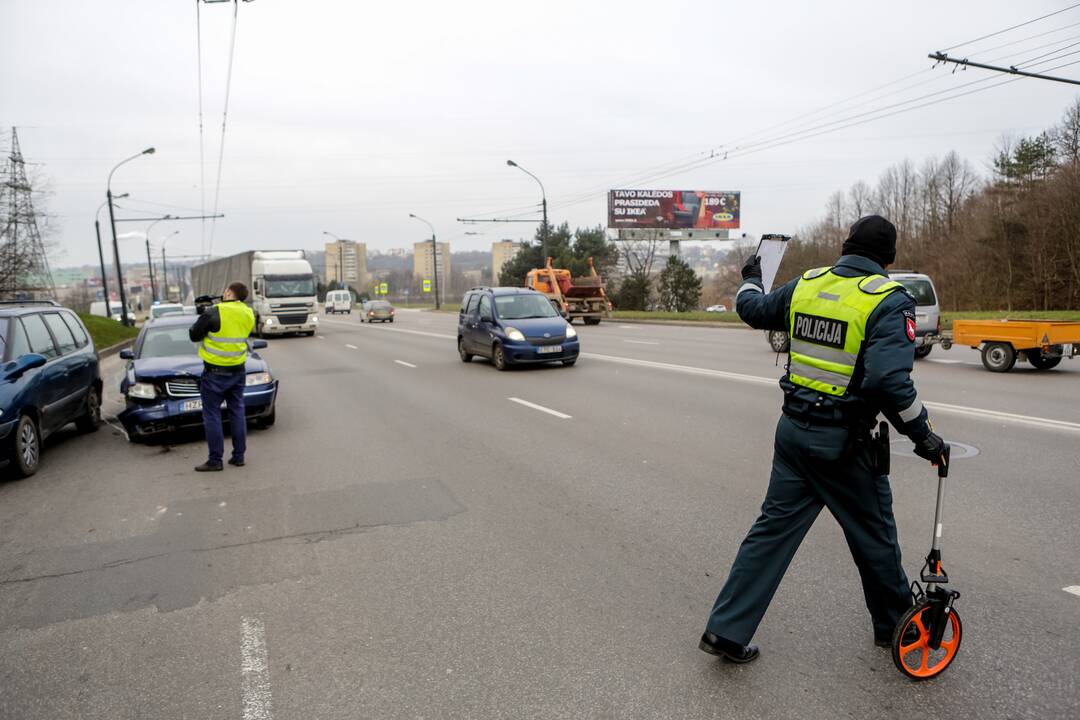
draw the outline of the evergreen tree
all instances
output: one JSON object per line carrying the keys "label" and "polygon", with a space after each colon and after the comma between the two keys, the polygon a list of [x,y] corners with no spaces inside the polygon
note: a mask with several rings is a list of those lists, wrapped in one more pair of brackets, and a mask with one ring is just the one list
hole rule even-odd
{"label": "evergreen tree", "polygon": [[688,264],[677,256],[671,255],[666,266],[659,276],[659,286],[660,302],[664,310],[679,312],[686,312],[697,307],[702,288],[702,281]]}

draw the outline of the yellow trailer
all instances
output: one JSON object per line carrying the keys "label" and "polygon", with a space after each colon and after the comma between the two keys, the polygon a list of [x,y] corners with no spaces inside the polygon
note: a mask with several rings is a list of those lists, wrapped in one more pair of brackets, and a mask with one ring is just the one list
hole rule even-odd
{"label": "yellow trailer", "polygon": [[1017,359],[1026,359],[1035,369],[1046,370],[1054,368],[1065,358],[1080,355],[1080,322],[1033,320],[958,320],[954,321],[951,338],[942,338],[942,345],[946,350],[953,345],[964,345],[981,351],[983,366],[993,372],[1006,372],[1012,369]]}

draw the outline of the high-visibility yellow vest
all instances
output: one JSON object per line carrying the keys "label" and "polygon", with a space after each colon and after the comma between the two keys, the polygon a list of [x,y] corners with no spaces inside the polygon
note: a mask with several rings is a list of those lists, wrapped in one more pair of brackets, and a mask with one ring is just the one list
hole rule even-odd
{"label": "high-visibility yellow vest", "polygon": [[247,339],[254,326],[254,316],[252,310],[242,302],[236,301],[218,303],[217,307],[220,317],[220,329],[205,336],[198,350],[200,357],[207,363],[220,366],[232,366],[243,365],[246,361],[248,352]]}
{"label": "high-visibility yellow vest", "polygon": [[868,319],[883,300],[902,285],[882,275],[843,277],[832,272],[832,266],[808,270],[797,283],[791,302],[789,379],[793,384],[834,396],[842,396],[846,394],[864,343]]}

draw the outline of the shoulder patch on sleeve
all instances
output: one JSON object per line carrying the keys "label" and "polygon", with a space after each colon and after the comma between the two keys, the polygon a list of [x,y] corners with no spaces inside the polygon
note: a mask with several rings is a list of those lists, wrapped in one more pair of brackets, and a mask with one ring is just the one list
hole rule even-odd
{"label": "shoulder patch on sleeve", "polygon": [[916,335],[916,321],[912,314],[905,310],[904,312],[905,330],[909,341],[914,342]]}

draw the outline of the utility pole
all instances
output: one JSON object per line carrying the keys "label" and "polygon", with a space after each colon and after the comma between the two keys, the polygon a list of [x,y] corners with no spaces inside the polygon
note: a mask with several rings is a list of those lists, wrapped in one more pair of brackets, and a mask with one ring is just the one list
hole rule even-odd
{"label": "utility pole", "polygon": [[432,224],[426,220],[414,214],[410,213],[409,217],[419,220],[428,225],[432,232],[431,243],[432,241],[433,261],[434,291],[435,295],[435,308],[438,312],[441,306],[440,302],[439,287],[438,254],[438,250],[435,230]]}
{"label": "utility pole", "polygon": [[[101,241],[99,216],[101,211],[106,203],[102,203],[95,214],[95,223],[94,223],[98,249],[101,274],[101,281],[103,297],[105,303],[106,317],[110,318],[112,317],[109,297],[106,268],[104,259],[102,241]],[[124,193],[115,198],[120,199],[128,197],[129,193]]]}
{"label": "utility pole", "polygon": [[157,300],[157,295],[153,268],[150,247],[149,236],[148,234],[145,240],[149,276],[151,287],[151,304]]}
{"label": "utility pole", "polygon": [[129,317],[128,309],[119,252],[113,201],[114,197],[111,192],[111,179],[116,170],[122,165],[143,155],[154,154],[155,147],[150,147],[141,152],[123,160],[112,168],[108,176],[107,185],[107,196],[106,200],[109,208],[109,215],[113,238],[113,248],[118,280],[120,301],[122,305],[122,324],[127,325],[133,324]]}
{"label": "utility pole", "polygon": [[161,248],[162,264],[162,276],[163,298],[163,302],[169,302],[169,296],[167,268],[166,261],[166,253],[164,243]]}

